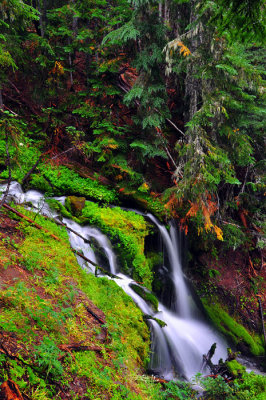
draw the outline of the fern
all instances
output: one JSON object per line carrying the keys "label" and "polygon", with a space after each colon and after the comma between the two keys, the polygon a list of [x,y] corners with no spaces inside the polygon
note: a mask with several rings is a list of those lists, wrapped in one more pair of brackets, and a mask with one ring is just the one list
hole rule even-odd
{"label": "fern", "polygon": [[110,44],[126,43],[130,40],[136,40],[140,35],[140,33],[138,29],[136,29],[133,23],[133,19],[127,23],[121,27],[111,32],[105,36],[102,42],[102,45],[105,45],[109,40]]}

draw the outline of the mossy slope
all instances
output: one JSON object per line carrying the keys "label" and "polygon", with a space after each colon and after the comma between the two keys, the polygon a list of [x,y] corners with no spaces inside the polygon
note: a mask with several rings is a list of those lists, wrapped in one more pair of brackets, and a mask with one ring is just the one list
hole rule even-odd
{"label": "mossy slope", "polygon": [[[149,351],[149,334],[141,313],[130,298],[114,282],[104,278],[97,278],[83,271],[79,266],[70,248],[66,231],[39,215],[35,220],[60,239],[58,241],[24,222],[14,225],[8,236],[1,232],[0,272],[1,294],[1,312],[0,317],[1,335],[5,335],[8,352],[17,356],[14,360],[2,354],[0,358],[0,375],[2,381],[10,377],[18,383],[21,390],[33,399],[54,399],[57,392],[57,399],[67,391],[70,399],[152,399],[156,390],[151,383],[138,383],[138,373],[147,359]],[[96,346],[96,351],[80,351],[70,354],[64,350],[64,345]],[[104,320],[109,336],[104,335],[105,329],[87,313],[87,307]],[[32,215],[21,207],[21,212]]]}

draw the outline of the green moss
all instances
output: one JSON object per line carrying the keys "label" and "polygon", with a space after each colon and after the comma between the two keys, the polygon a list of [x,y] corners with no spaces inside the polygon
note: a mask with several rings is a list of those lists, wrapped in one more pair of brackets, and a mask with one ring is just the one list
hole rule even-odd
{"label": "green moss", "polygon": [[131,274],[135,280],[142,282],[146,287],[150,288],[153,276],[151,269],[144,254],[144,241],[149,232],[148,229],[148,225],[144,217],[133,212],[123,210],[118,207],[109,208],[99,206],[98,204],[87,201],[83,210],[80,220],[83,224],[88,223],[91,225],[95,225],[101,229],[111,240],[120,257],[122,265],[122,269],[126,272]]}
{"label": "green moss", "polygon": [[231,374],[235,377],[236,377],[243,374],[246,370],[246,368],[236,360],[233,360],[226,362],[226,366]]}
{"label": "green moss", "polygon": [[265,353],[261,337],[257,335],[252,335],[239,323],[232,318],[228,313],[219,303],[209,299],[203,297],[202,302],[207,313],[214,324],[217,328],[219,330],[230,339],[236,346],[244,343],[248,347],[250,352],[256,356],[262,355]]}
{"label": "green moss", "polygon": [[85,204],[85,197],[69,196],[68,196],[65,201],[65,205],[66,207],[72,214],[76,216],[80,216],[82,213],[82,209],[84,208]]}
{"label": "green moss", "polygon": [[63,217],[69,218],[75,220],[76,222],[78,221],[77,218],[73,217],[71,213],[67,210],[67,208],[63,206],[60,202],[54,199],[48,198],[46,201],[50,207],[54,210],[58,211]]}
{"label": "green moss", "polygon": [[83,196],[87,198],[94,199],[99,202],[114,203],[118,201],[118,196],[115,190],[107,187],[92,179],[82,177],[77,173],[64,166],[51,166],[49,163],[42,164],[38,167],[40,173],[32,176],[30,184],[32,188],[38,189],[44,192],[56,195],[72,195]]}
{"label": "green moss", "polygon": [[147,292],[142,288],[139,286],[135,284],[130,284],[131,288],[141,297],[153,307],[154,311],[158,311],[158,300],[154,294]]}
{"label": "green moss", "polygon": [[132,197],[136,202],[138,204],[147,211],[149,211],[161,220],[164,220],[168,215],[169,217],[169,211],[165,208],[163,203],[159,199],[155,198],[150,195],[145,193],[141,193],[137,190],[136,192],[132,194]]}
{"label": "green moss", "polygon": [[157,318],[153,317],[149,315],[144,315],[144,319],[147,320],[151,319],[152,320],[156,321],[159,325],[159,326],[163,328],[164,327],[168,325],[163,321]]}
{"label": "green moss", "polygon": [[152,266],[145,257],[144,250],[144,244],[145,238],[149,233],[149,226],[144,217],[133,212],[123,210],[119,207],[109,207],[101,206],[94,202],[86,201],[80,218],[73,217],[66,208],[59,202],[53,199],[49,199],[48,202],[50,206],[60,212],[63,216],[74,219],[77,223],[94,225],[101,229],[101,231],[109,237],[119,257],[122,269],[125,272],[132,275],[135,280],[143,283],[149,290],[153,279]]}
{"label": "green moss", "polygon": [[[156,391],[152,383],[139,384],[137,376],[140,367],[148,360],[149,350],[149,332],[141,313],[132,300],[115,282],[105,278],[97,278],[92,274],[88,274],[80,268],[70,247],[66,230],[38,214],[34,220],[61,240],[57,241],[44,231],[37,229],[23,220],[19,226],[25,238],[17,245],[19,259],[17,261],[27,273],[15,284],[2,289],[0,295],[1,308],[0,319],[0,327],[7,332],[14,332],[17,339],[23,343],[23,358],[30,364],[35,365],[35,372],[43,377],[53,376],[67,387],[70,374],[86,379],[87,393],[92,398],[113,398],[119,400],[126,398],[138,400],[157,398],[150,395]],[[81,292],[105,313],[109,340],[102,347],[102,356],[98,358],[94,352],[75,353],[75,357],[67,357],[58,362],[58,345],[66,343],[79,343],[84,341],[84,333],[91,332],[91,324],[87,325],[84,319],[86,311],[80,300]],[[19,364],[12,369],[12,375],[21,388],[34,391],[38,387],[24,380],[24,372]],[[34,382],[42,382],[42,389],[46,394],[46,399],[55,398],[55,387],[36,375]],[[0,360],[0,379],[4,379],[4,371],[5,361],[3,356]],[[33,214],[22,207],[17,207],[21,212],[33,218]],[[3,245],[0,241],[0,254],[3,254]],[[5,252],[5,258],[11,257],[10,252]],[[33,372],[28,367],[27,372],[33,376]],[[29,356],[24,355],[28,352]]]}

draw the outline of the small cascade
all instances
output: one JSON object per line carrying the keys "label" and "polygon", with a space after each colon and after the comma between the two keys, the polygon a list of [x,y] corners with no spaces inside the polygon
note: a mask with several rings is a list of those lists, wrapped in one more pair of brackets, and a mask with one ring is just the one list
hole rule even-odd
{"label": "small cascade", "polygon": [[[97,258],[92,248],[88,243],[91,239],[95,240],[102,249],[109,263],[110,272],[116,275],[115,282],[129,295],[142,311],[145,314],[164,321],[167,325],[162,327],[154,320],[148,319],[152,338],[150,370],[154,373],[166,379],[174,379],[177,375],[189,379],[201,370],[203,354],[207,353],[213,343],[217,342],[217,349],[212,362],[217,363],[219,359],[226,357],[226,344],[208,324],[195,315],[196,306],[193,300],[183,274],[179,252],[179,246],[175,227],[170,223],[170,232],[151,214],[142,214],[156,225],[160,233],[165,251],[169,260],[171,270],[169,273],[172,280],[175,292],[175,304],[169,309],[159,301],[158,312],[154,312],[150,305],[132,289],[131,284],[138,285],[134,280],[119,272],[114,251],[108,238],[97,229],[89,226],[81,226],[68,218],[63,218],[62,222],[68,227],[77,232],[79,236],[68,230],[69,239],[72,247],[81,252],[89,259],[97,264]],[[55,218],[58,216],[56,212],[50,209],[42,193],[32,190],[24,193],[18,183],[12,182],[8,197],[18,202],[31,203],[36,212]],[[77,256],[78,263],[89,272],[94,272],[94,267]],[[66,197],[56,197],[60,202],[64,203]],[[2,190],[6,189],[2,185]]]}
{"label": "small cascade", "polygon": [[189,317],[191,312],[189,305],[189,294],[185,282],[183,275],[182,268],[179,255],[178,247],[176,235],[176,231],[173,225],[171,225],[170,236],[165,226],[159,223],[157,219],[151,214],[147,214],[147,216],[158,228],[160,232],[167,252],[171,267],[171,272],[172,278],[174,285],[175,291],[176,303],[174,308],[180,316]]}

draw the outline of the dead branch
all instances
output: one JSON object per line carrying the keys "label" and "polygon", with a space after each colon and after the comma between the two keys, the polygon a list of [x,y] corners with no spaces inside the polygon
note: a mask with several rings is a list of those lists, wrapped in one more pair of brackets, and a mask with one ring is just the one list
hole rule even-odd
{"label": "dead branch", "polygon": [[101,325],[101,327],[104,333],[104,337],[103,341],[105,342],[107,341],[108,333],[107,327],[105,325],[105,321],[91,310],[88,306],[89,305],[84,304],[84,306],[89,314],[93,316]]}
{"label": "dead branch", "polygon": [[20,117],[20,116],[5,105],[3,107],[12,114],[16,117]]}
{"label": "dead branch", "polygon": [[105,323],[105,321],[100,317],[96,314],[85,304],[86,305],[84,305],[88,313],[92,315],[101,325],[104,325]]}
{"label": "dead branch", "polygon": [[8,179],[7,186],[2,199],[0,202],[0,208],[3,206],[5,202],[8,195],[12,178],[11,171],[11,167],[9,150],[8,143],[8,133],[6,128],[6,162],[8,169]]}
{"label": "dead branch", "polygon": [[40,155],[40,156],[36,162],[25,175],[22,180],[22,185],[24,185],[29,178],[30,176],[34,171],[37,167],[41,160],[44,154]]}
{"label": "dead branch", "polygon": [[51,233],[47,230],[26,216],[16,210],[8,205],[4,203],[3,206],[5,208],[9,211],[15,214],[21,218],[25,220],[36,227],[37,229],[45,231],[48,235],[54,238],[55,240],[60,241],[60,240],[58,237]]}
{"label": "dead branch", "polygon": [[85,351],[89,351],[102,352],[102,347],[93,345],[95,346],[82,345],[78,343],[77,344],[73,343],[74,344],[63,344],[58,346],[59,349],[66,352],[76,351],[74,352]]}
{"label": "dead branch", "polygon": [[52,157],[51,160],[53,160],[63,155],[64,154],[65,154],[73,150],[75,150],[75,147],[72,147],[68,149]]}
{"label": "dead branch", "polygon": [[103,268],[98,265],[89,259],[80,252],[72,248],[72,251],[77,255],[82,258],[86,261],[94,266],[95,266],[96,270],[96,277],[97,275],[97,269],[101,271],[105,274],[113,278],[120,279],[119,277],[107,271]]}
{"label": "dead branch", "polygon": [[65,228],[79,237],[86,243],[90,243],[90,240],[86,238],[80,234],[76,231],[69,227],[65,224],[63,222],[56,220],[58,219],[53,219],[53,220],[57,225],[65,227]]}

